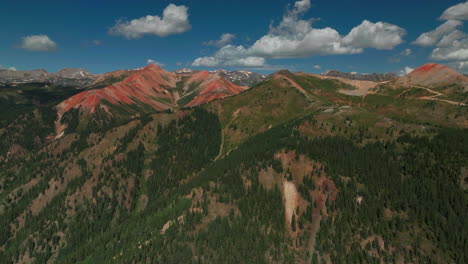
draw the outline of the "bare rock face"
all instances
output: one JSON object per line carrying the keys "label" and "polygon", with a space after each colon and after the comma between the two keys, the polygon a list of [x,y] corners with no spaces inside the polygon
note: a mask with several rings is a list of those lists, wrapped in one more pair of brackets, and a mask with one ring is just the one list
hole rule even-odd
{"label": "bare rock face", "polygon": [[213,72],[217,74],[223,78],[231,82],[241,86],[247,86],[251,87],[265,80],[267,76],[267,75],[262,74],[254,72],[246,71],[230,71],[219,69]]}
{"label": "bare rock face", "polygon": [[[214,71],[210,71],[210,73],[215,74],[228,81],[240,86],[246,86],[251,87],[267,79],[267,75],[255,72],[245,71],[228,71],[223,69],[219,69]],[[195,70],[187,68],[183,68],[174,72],[177,74],[193,74],[198,73],[203,71],[200,70]]]}
{"label": "bare rock face", "polygon": [[96,75],[91,73],[86,70],[87,69],[81,68],[65,68],[60,70],[53,75],[56,75],[58,77],[76,79],[86,79],[86,78],[90,79],[94,79],[98,76]]}
{"label": "bare rock face", "polygon": [[352,80],[356,80],[369,81],[378,82],[387,81],[398,77],[399,76],[395,73],[377,73],[367,74],[351,73],[347,73],[334,70],[331,70],[321,74],[322,76],[338,77]]}

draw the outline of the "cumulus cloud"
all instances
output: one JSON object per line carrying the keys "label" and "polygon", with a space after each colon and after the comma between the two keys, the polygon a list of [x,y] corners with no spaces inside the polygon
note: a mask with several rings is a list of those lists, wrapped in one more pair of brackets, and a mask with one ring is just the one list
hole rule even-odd
{"label": "cumulus cloud", "polygon": [[226,45],[231,43],[235,38],[236,37],[234,34],[226,33],[224,34],[222,34],[219,40],[212,40],[202,43],[205,45],[209,46],[222,47]]}
{"label": "cumulus cloud", "polygon": [[438,61],[447,61],[451,65],[457,65],[457,68],[466,69],[465,61],[468,61],[468,35],[460,29],[463,24],[463,20],[468,20],[468,2],[464,2],[453,6],[444,11],[440,18],[442,20],[446,20],[444,23],[432,31],[421,34],[413,43],[414,44],[422,46],[432,46],[433,49],[430,55],[430,59]]}
{"label": "cumulus cloud", "polygon": [[303,0],[295,2],[293,11],[296,11],[300,13],[306,12],[311,6],[310,0]]}
{"label": "cumulus cloud", "polygon": [[43,51],[47,52],[54,51],[57,49],[58,45],[53,41],[46,35],[30,35],[32,36],[27,36],[22,38],[22,42],[20,46],[23,49],[30,51]]}
{"label": "cumulus cloud", "polygon": [[459,61],[461,62],[457,62],[449,64],[451,67],[455,68],[461,72],[465,72],[464,73],[468,72],[468,61]]}
{"label": "cumulus cloud", "polygon": [[343,44],[351,46],[355,48],[372,48],[376,49],[387,50],[392,49],[403,42],[402,37],[407,34],[404,29],[392,24],[380,22],[374,23],[364,20],[360,25],[352,29],[350,33],[345,37],[343,39]]}
{"label": "cumulus cloud", "polygon": [[468,37],[465,35],[463,38],[452,41],[452,45],[443,46],[439,46],[434,49],[430,55],[431,59],[435,60],[444,61],[461,61],[468,60]]}
{"label": "cumulus cloud", "polygon": [[464,61],[468,60],[468,35],[463,32],[459,30],[455,30],[442,37],[435,47],[431,53],[430,58],[434,60],[445,61]]}
{"label": "cumulus cloud", "polygon": [[147,62],[147,64],[151,64],[156,65],[162,67],[163,67],[166,65],[164,64],[152,59],[148,59]]}
{"label": "cumulus cloud", "polygon": [[210,67],[224,66],[241,67],[245,67],[256,68],[265,66],[265,59],[261,57],[260,57],[248,56],[250,57],[237,58],[233,58],[229,60],[220,60],[214,57],[205,57],[197,58],[192,64],[192,66],[196,66],[197,67],[201,66]]}
{"label": "cumulus cloud", "polygon": [[216,58],[212,57],[201,57],[196,59],[195,59],[193,63],[192,62],[192,66],[198,67],[201,66],[211,67],[215,67],[220,65],[220,63]]}
{"label": "cumulus cloud", "polygon": [[[253,45],[249,47],[230,45],[226,45],[218,50],[214,55],[197,59],[193,62],[193,66],[200,65],[202,61],[204,66],[213,65],[217,66],[234,64],[243,58],[248,58],[250,62],[254,61],[258,64],[265,63],[267,58],[294,58],[324,55],[353,54],[361,53],[365,48],[384,49],[391,49],[403,42],[402,37],[406,34],[405,30],[395,25],[381,22],[375,23],[365,20],[358,26],[351,30],[349,34],[343,37],[334,29],[329,27],[321,28],[316,28],[312,26],[313,21],[300,19],[311,8],[310,0],[302,0],[296,2],[292,8],[286,11],[280,23],[275,27],[271,26],[269,32],[256,41]],[[366,33],[367,29],[373,33],[371,34]],[[262,61],[258,58],[264,58]]]}
{"label": "cumulus cloud", "polygon": [[186,32],[191,28],[188,17],[188,7],[182,5],[178,6],[173,4],[170,4],[164,9],[162,18],[156,15],[150,15],[129,21],[121,20],[116,23],[108,32],[112,35],[121,35],[128,39],[140,38],[145,35],[155,35],[161,37],[166,37],[170,35],[179,34]]}
{"label": "cumulus cloud", "polygon": [[458,27],[462,25],[462,21],[452,20],[448,20],[443,24],[436,28],[435,30],[421,34],[413,43],[413,44],[421,46],[430,46],[434,45],[441,39],[446,35],[452,32]]}
{"label": "cumulus cloud", "polygon": [[413,71],[415,69],[407,66],[405,68],[400,71],[399,75],[402,76],[406,75]]}
{"label": "cumulus cloud", "polygon": [[265,59],[261,57],[250,56],[248,57],[231,60],[225,63],[225,65],[230,66],[249,67],[261,67],[265,65]]}
{"label": "cumulus cloud", "polygon": [[314,65],[313,68],[317,70],[320,70],[322,67],[319,65]]}
{"label": "cumulus cloud", "polygon": [[467,2],[458,4],[448,8],[441,16],[440,19],[445,20],[468,20],[468,0]]}

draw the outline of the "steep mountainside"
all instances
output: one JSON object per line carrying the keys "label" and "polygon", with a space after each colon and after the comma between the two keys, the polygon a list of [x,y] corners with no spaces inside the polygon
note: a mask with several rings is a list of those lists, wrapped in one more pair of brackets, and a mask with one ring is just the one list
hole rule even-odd
{"label": "steep mountainside", "polygon": [[398,84],[409,85],[417,85],[422,86],[437,87],[453,85],[459,85],[463,87],[464,91],[468,91],[468,77],[467,77],[444,65],[432,63],[428,63],[414,70],[410,73],[405,76],[398,79],[397,82]]}
{"label": "steep mountainside", "polygon": [[397,78],[398,76],[397,74],[393,73],[385,73],[381,74],[377,73],[368,74],[350,73],[341,72],[336,70],[330,70],[320,74],[323,76],[338,77],[353,80],[371,81],[375,82],[379,82],[386,81]]}
{"label": "steep mountainside", "polygon": [[[241,87],[227,81],[215,74],[211,74],[206,71],[184,74],[178,74],[166,71],[158,66],[151,65],[141,69],[130,71],[122,71],[114,72],[100,76],[88,89],[72,97],[58,105],[59,114],[62,114],[73,108],[94,113],[98,107],[108,112],[108,104],[124,106],[138,105],[148,106],[156,110],[165,110],[172,109],[178,106],[185,107],[190,107],[206,103],[213,100],[237,94],[245,90],[247,87]],[[103,88],[98,88],[104,85],[107,85]]]}
{"label": "steep mountainside", "polygon": [[[0,121],[0,262],[11,263],[425,263],[466,263],[468,180],[468,107],[440,98],[436,100],[424,97],[422,88],[382,82],[362,95],[348,95],[359,88],[338,78],[280,71],[261,83],[247,90],[206,71],[172,74],[152,65],[143,69],[110,73],[95,84],[114,78],[123,78],[114,85],[88,90],[65,101],[72,105],[61,120],[66,127],[61,137],[55,137],[56,106],[61,100],[55,99],[46,104],[32,105],[27,112],[17,112],[12,119]],[[127,106],[133,111],[122,118],[116,118]],[[155,111],[159,103],[172,111]],[[138,108],[136,104],[150,106],[154,111]],[[219,94],[226,95],[223,100],[211,100]],[[26,93],[24,88],[9,95]]]}

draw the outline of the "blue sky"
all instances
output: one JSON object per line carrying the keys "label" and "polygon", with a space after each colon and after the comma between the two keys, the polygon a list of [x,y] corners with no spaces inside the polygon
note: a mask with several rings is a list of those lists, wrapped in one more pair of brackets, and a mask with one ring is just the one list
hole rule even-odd
{"label": "blue sky", "polygon": [[[143,0],[121,1],[116,0],[84,1],[27,1],[3,0],[0,12],[0,67],[27,70],[41,68],[52,71],[67,67],[83,67],[95,73],[142,67],[151,59],[164,65],[165,70],[174,70],[185,67],[205,69],[225,68],[230,69],[247,69],[264,72],[270,72],[282,68],[298,71],[318,73],[330,69],[337,69],[342,71],[367,73],[376,72],[398,72],[408,67],[414,68],[430,61],[447,64],[461,71],[468,71],[465,65],[468,43],[463,28],[463,22],[468,16],[468,4],[459,0],[396,0],[392,1],[348,0],[273,0],[221,0],[151,1]],[[445,35],[458,36],[449,40],[458,41],[456,47],[450,43],[442,47],[440,43]],[[449,20],[457,22],[439,34],[434,30]],[[421,34],[432,31],[427,37],[435,41],[413,43]],[[171,9],[174,17],[168,19],[163,17],[163,11]],[[224,41],[217,41],[226,33],[233,34]],[[130,25],[128,21],[139,19],[141,23]],[[376,30],[375,36],[365,33],[370,30]],[[449,8],[458,4],[459,6],[444,13]],[[160,21],[154,21],[155,16],[159,16]],[[349,34],[354,28],[356,35]],[[439,46],[445,50],[436,50]],[[150,21],[145,17],[151,15]]]}

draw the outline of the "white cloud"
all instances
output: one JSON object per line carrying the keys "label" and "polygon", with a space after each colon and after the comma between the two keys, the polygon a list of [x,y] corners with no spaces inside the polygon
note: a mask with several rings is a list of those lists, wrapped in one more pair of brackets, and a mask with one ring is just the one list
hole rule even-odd
{"label": "white cloud", "polygon": [[449,9],[445,10],[440,19],[445,20],[468,20],[468,0],[467,2],[458,4],[448,8]]}
{"label": "white cloud", "polygon": [[[295,2],[294,7],[286,12],[278,26],[274,27],[270,27],[269,33],[260,38],[250,47],[227,45],[218,50],[214,55],[196,59],[192,64],[196,66],[203,62],[203,66],[213,65],[218,66],[236,64],[241,58],[257,57],[256,62],[260,63],[260,58],[293,58],[323,55],[354,54],[361,53],[365,48],[386,49],[391,49],[402,42],[402,36],[406,34],[405,30],[397,26],[391,24],[380,22],[374,23],[364,20],[361,25],[357,26],[345,37],[341,36],[338,31],[330,27],[320,28],[314,28],[312,25],[312,20],[304,20],[300,18],[311,8],[310,0],[302,0]],[[370,30],[373,34],[367,34],[365,30]]]}
{"label": "white cloud", "polygon": [[287,58],[306,57],[320,55],[352,54],[361,53],[363,49],[343,45],[341,41],[342,39],[338,32],[331,28],[327,28],[319,29],[312,28],[305,34],[298,32],[293,32],[290,34],[269,34],[264,36],[255,42],[254,45],[247,50],[250,55],[262,56],[268,58]]}
{"label": "white cloud", "polygon": [[57,48],[59,46],[46,35],[30,35],[32,36],[27,36],[22,38],[22,42],[20,46],[23,49],[30,51],[55,51]]}
{"label": "white cloud", "polygon": [[192,64],[192,66],[196,66],[197,67],[201,66],[210,67],[215,67],[220,65],[220,63],[216,58],[212,57],[200,57],[202,58],[197,58]]}
{"label": "white cloud", "polygon": [[415,69],[407,66],[404,68],[405,74],[408,74],[414,70]]}
{"label": "white cloud", "polygon": [[450,66],[457,69],[457,70],[461,72],[466,73],[468,72],[468,61],[461,61],[459,62],[451,63]]}
{"label": "white cloud", "polygon": [[162,67],[166,66],[166,65],[157,61],[152,59],[148,59],[147,62],[147,64],[151,64],[156,65]]}
{"label": "white cloud", "polygon": [[459,29],[463,24],[462,20],[468,20],[468,2],[464,2],[453,6],[444,11],[440,18],[442,20],[448,20],[431,32],[424,33],[413,43],[423,46],[436,46],[432,51],[430,57],[431,59],[441,61],[451,61],[450,65],[463,65],[460,67],[464,68],[464,61],[468,61],[468,35]]}
{"label": "white cloud", "polygon": [[430,58],[434,60],[445,61],[461,61],[468,60],[468,37],[464,35],[464,38],[456,40],[454,40],[450,46],[444,46],[436,47],[432,52],[430,56]]}
{"label": "white cloud", "polygon": [[320,70],[322,67],[319,65],[314,65],[313,68],[317,70]]}
{"label": "white cloud", "polygon": [[463,32],[459,30],[455,30],[447,34],[442,37],[433,50],[430,56],[430,58],[434,60],[445,61],[468,61],[468,35]]}
{"label": "white cloud", "polygon": [[406,49],[399,54],[403,56],[408,56],[412,54],[412,50],[408,48]]}
{"label": "white cloud", "polygon": [[450,65],[455,65],[462,64],[466,61],[468,61],[468,35],[459,29],[463,24],[462,20],[468,20],[468,2],[464,3],[458,4],[451,7],[444,11],[440,19],[447,21],[432,31],[421,34],[413,44],[424,46],[435,46],[430,55],[430,59],[438,61],[448,61]]}
{"label": "white cloud", "polygon": [[207,57],[197,58],[192,64],[192,66],[200,67],[201,66],[208,67],[227,66],[236,67],[259,68],[266,66],[265,61],[265,59],[261,57],[257,57],[252,56],[248,57],[240,58],[235,58],[228,60],[218,60],[217,58],[211,57]]}
{"label": "white cloud", "polygon": [[227,33],[223,33],[225,34],[222,34],[219,40],[212,40],[202,43],[205,45],[218,47],[222,47],[232,42],[236,36],[233,34]]}
{"label": "white cloud", "polygon": [[178,6],[170,4],[164,9],[162,18],[156,15],[154,16],[149,15],[129,21],[118,21],[109,31],[110,34],[115,35],[121,35],[128,39],[140,38],[145,35],[156,35],[160,37],[164,37],[175,34],[180,34],[187,31],[191,28],[188,17],[188,7],[182,5]]}
{"label": "white cloud", "polygon": [[241,59],[231,60],[226,62],[225,65],[229,66],[248,67],[261,67],[265,66],[265,59],[261,57],[257,57],[251,56],[250,57],[240,58]]}
{"label": "white cloud", "polygon": [[406,75],[413,71],[415,69],[407,66],[399,72],[399,75],[402,76]]}
{"label": "white cloud", "polygon": [[407,34],[404,29],[392,24],[386,23],[381,22],[373,23],[365,19],[360,25],[352,29],[350,33],[345,37],[343,39],[343,43],[347,45],[351,46],[355,48],[371,48],[383,50],[387,50],[392,49],[403,42],[402,37]]}
{"label": "white cloud", "polygon": [[462,25],[462,21],[452,20],[448,20],[443,24],[436,28],[435,30],[421,34],[413,43],[413,44],[421,46],[432,46],[434,45],[441,39],[446,35],[452,32],[458,27]]}
{"label": "white cloud", "polygon": [[293,11],[294,10],[298,12],[305,12],[310,9],[311,5],[310,0],[303,0],[295,2]]}

